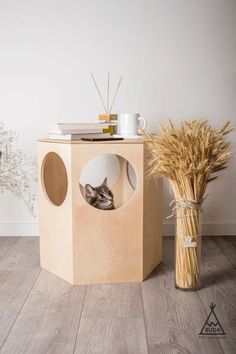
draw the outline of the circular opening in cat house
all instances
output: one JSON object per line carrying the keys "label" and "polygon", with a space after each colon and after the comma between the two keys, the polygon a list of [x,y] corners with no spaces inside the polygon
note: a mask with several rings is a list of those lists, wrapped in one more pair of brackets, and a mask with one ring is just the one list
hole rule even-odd
{"label": "circular opening in cat house", "polygon": [[80,177],[80,190],[85,200],[92,206],[98,209],[105,210],[113,210],[125,205],[132,196],[136,187],[136,175],[134,169],[128,160],[118,155],[112,154],[102,154],[96,156],[87,162],[82,171]]}
{"label": "circular opening in cat house", "polygon": [[42,180],[45,193],[47,197],[54,205],[59,206],[63,203],[66,197],[67,193],[68,185],[68,181],[66,169],[63,161],[59,155],[53,152],[49,152],[45,157],[42,166]]}

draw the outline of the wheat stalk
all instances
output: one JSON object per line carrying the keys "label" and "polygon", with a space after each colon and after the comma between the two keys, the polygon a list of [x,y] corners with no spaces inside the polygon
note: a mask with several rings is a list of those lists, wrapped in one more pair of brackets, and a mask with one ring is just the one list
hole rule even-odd
{"label": "wheat stalk", "polygon": [[[152,135],[144,132],[144,140],[150,152],[150,158],[148,162],[148,170],[149,176],[162,175],[168,179],[174,193],[176,201],[183,201],[176,206],[176,285],[181,288],[197,288],[199,283],[200,271],[200,253],[201,245],[199,216],[200,218],[200,211],[199,207],[204,199],[207,184],[218,177],[215,173],[226,168],[231,155],[229,143],[225,141],[225,137],[232,129],[229,122],[225,123],[220,129],[213,129],[208,122],[203,120],[194,120],[189,122],[183,121],[177,129],[170,120],[166,127],[161,127],[158,133]],[[197,242],[197,247],[184,247],[183,242],[185,236],[191,236],[193,242]]]}

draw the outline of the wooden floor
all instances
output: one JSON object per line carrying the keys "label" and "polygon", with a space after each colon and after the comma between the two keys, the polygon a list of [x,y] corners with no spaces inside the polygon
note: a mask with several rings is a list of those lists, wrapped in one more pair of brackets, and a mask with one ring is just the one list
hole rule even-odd
{"label": "wooden floor", "polygon": [[[204,237],[202,257],[202,289],[197,292],[183,292],[174,288],[174,271],[173,267],[174,251],[173,238],[166,237],[164,243],[164,262],[142,283],[109,285],[73,286],[40,268],[38,238],[7,238],[0,238],[0,353],[45,354],[94,353],[115,354],[176,353],[216,354],[221,353],[232,354],[236,353],[236,237]],[[216,304],[215,311],[226,335],[222,336],[203,337],[197,336],[206,321],[212,301]]]}

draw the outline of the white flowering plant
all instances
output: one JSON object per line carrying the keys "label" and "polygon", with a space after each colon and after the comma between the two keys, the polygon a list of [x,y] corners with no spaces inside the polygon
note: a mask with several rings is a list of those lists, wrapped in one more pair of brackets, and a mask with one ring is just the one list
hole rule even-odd
{"label": "white flowering plant", "polygon": [[14,131],[6,129],[4,123],[0,122],[0,190],[2,193],[6,190],[10,191],[17,198],[23,200],[30,213],[35,216],[35,201],[36,195],[32,192],[33,188],[33,183],[36,182],[36,165],[34,160],[18,148],[16,147],[16,143],[19,137]]}

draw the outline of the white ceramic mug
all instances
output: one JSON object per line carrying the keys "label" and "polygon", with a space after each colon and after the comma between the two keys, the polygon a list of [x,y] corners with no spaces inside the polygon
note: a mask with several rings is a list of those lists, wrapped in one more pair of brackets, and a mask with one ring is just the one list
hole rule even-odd
{"label": "white ceramic mug", "polygon": [[147,124],[147,120],[144,118],[139,115],[141,114],[135,113],[120,113],[118,117],[118,134],[124,136],[124,137],[129,136],[136,136],[140,134],[140,129],[145,129],[145,128]]}

